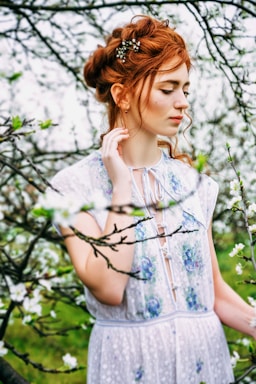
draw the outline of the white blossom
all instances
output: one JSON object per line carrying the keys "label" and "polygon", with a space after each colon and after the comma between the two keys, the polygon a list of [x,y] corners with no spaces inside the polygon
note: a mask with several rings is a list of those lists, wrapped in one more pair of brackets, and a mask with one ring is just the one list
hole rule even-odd
{"label": "white blossom", "polygon": [[54,251],[46,247],[42,249],[42,246],[41,246],[36,249],[38,256],[38,261],[39,261],[41,265],[41,269],[39,273],[38,271],[37,277],[40,278],[43,274],[43,272],[48,272],[49,265],[55,265],[59,263],[59,255]]}
{"label": "white blossom", "polygon": [[52,318],[56,318],[57,316],[55,311],[53,310],[50,311],[50,315]]}
{"label": "white blossom", "polygon": [[0,315],[5,315],[7,311],[7,309],[0,309]]}
{"label": "white blossom", "polygon": [[238,180],[237,179],[233,179],[230,183],[230,194],[234,196],[235,196],[239,195],[240,191],[240,184]]}
{"label": "white blossom", "polygon": [[29,324],[30,323],[32,319],[31,315],[28,315],[24,316],[22,321],[23,325]]}
{"label": "white blossom", "polygon": [[63,226],[67,226],[74,225],[75,216],[81,209],[83,205],[80,201],[75,194],[70,194],[66,196],[61,195],[56,193],[48,193],[48,194],[40,196],[36,205],[35,208],[43,208],[49,210],[54,210],[53,216],[53,220],[56,224],[60,224]]}
{"label": "white blossom", "polygon": [[77,359],[69,354],[70,353],[66,353],[62,358],[64,363],[68,368],[72,369],[77,367]]}
{"label": "white blossom", "polygon": [[247,338],[241,338],[243,339],[238,339],[237,342],[237,344],[240,344],[246,347],[248,347],[250,344],[250,340]]}
{"label": "white blossom", "polygon": [[56,224],[60,224],[64,227],[74,226],[75,216],[73,213],[69,213],[71,212],[67,209],[63,209],[61,210],[55,210],[54,213],[53,220]]}
{"label": "white blossom", "polygon": [[251,306],[255,307],[256,309],[256,299],[252,298],[254,297],[249,296],[248,299],[249,302]]}
{"label": "white blossom", "polygon": [[31,300],[29,297],[25,297],[24,301],[23,302],[23,306],[25,310],[26,311],[30,313],[34,313],[39,316],[41,316],[42,312],[42,308],[41,304],[38,303],[38,299],[37,297],[33,297]]}
{"label": "white blossom", "polygon": [[43,256],[51,262],[55,264],[57,264],[59,261],[59,255],[54,251],[48,248],[47,247],[43,253]]}
{"label": "white blossom", "polygon": [[256,212],[256,203],[253,203],[249,205],[247,209],[247,215],[248,217],[252,217]]}
{"label": "white blossom", "polygon": [[256,328],[256,315],[255,313],[255,317],[252,318],[250,322],[251,323],[249,323],[252,328]]}
{"label": "white blossom", "polygon": [[254,225],[249,226],[249,228],[248,228],[251,233],[256,233],[256,224],[252,224]]}
{"label": "white blossom", "polygon": [[243,271],[241,263],[238,263],[235,268],[236,271],[238,275],[240,275],[244,272]]}
{"label": "white blossom", "polygon": [[227,225],[224,221],[222,221],[218,220],[220,221],[215,221],[214,224],[214,229],[217,233],[222,234],[227,233],[229,229]]}
{"label": "white blossom", "polygon": [[83,295],[79,295],[75,300],[77,305],[80,305],[81,303],[85,303],[85,296]]}
{"label": "white blossom", "polygon": [[233,257],[237,255],[244,249],[245,245],[241,243],[237,243],[239,244],[236,244],[232,251],[229,254],[230,257]]}
{"label": "white blossom", "polygon": [[250,303],[254,309],[254,315],[250,322],[250,326],[254,328],[256,328],[256,300],[251,297],[248,297],[248,299]]}
{"label": "white blossom", "polygon": [[39,284],[46,288],[48,291],[52,291],[51,290],[52,285],[50,280],[40,279],[39,280]]}
{"label": "white blossom", "polygon": [[237,353],[239,352],[233,351],[233,355],[231,357],[231,364],[233,368],[236,366],[237,362],[240,358],[240,355]]}
{"label": "white blossom", "polygon": [[23,199],[23,200],[26,206],[29,207],[31,204],[31,198],[27,192],[23,191],[21,192]]}
{"label": "white blossom", "polygon": [[227,206],[228,204],[228,209],[232,209],[234,205],[238,205],[236,204],[238,203],[242,200],[241,196],[234,196],[230,201],[229,199]]}
{"label": "white blossom", "polygon": [[5,306],[1,298],[0,299],[0,315],[3,314],[7,313],[6,312],[6,309],[4,309],[4,305]]}
{"label": "white blossom", "polygon": [[26,297],[25,298],[23,304],[24,309],[29,313],[33,313],[39,316],[41,316],[42,312],[42,307],[40,303],[41,299],[40,290],[40,288],[38,288],[34,290],[32,298]]}
{"label": "white blossom", "polygon": [[13,301],[18,302],[22,302],[24,299],[27,293],[25,285],[22,283],[20,283],[16,285],[11,285],[10,288],[10,296]]}
{"label": "white blossom", "polygon": [[15,236],[15,243],[18,244],[26,244],[28,240],[27,239],[23,234],[19,234]]}
{"label": "white blossom", "polygon": [[33,295],[35,300],[39,302],[41,299],[41,295],[40,293],[42,288],[39,286],[35,289],[34,288]]}
{"label": "white blossom", "polygon": [[4,342],[2,341],[0,341],[0,357],[1,357],[7,354],[8,353],[8,349],[6,348],[4,348]]}

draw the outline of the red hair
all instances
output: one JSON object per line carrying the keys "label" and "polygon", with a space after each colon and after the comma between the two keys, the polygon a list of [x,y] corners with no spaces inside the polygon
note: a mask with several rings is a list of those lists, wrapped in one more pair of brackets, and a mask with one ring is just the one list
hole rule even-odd
{"label": "red hair", "polygon": [[[175,66],[171,70],[177,69],[181,64],[185,63],[189,72],[191,65],[191,60],[184,41],[182,37],[173,29],[169,27],[168,21],[160,21],[148,16],[137,16],[132,19],[130,23],[121,28],[117,28],[113,30],[112,34],[107,37],[105,47],[99,46],[91,56],[84,66],[84,78],[87,85],[96,89],[96,97],[98,101],[107,104],[108,112],[109,128],[108,132],[113,129],[120,113],[120,109],[113,99],[111,93],[111,88],[114,83],[120,83],[124,85],[124,92],[128,90],[134,92],[139,82],[142,80],[143,84],[147,78],[151,79],[149,87],[151,88],[155,77],[160,67],[172,58],[175,58]],[[116,57],[116,49],[121,46],[123,40],[129,41],[133,39],[140,42],[139,51],[130,50],[126,52],[126,58],[125,62]],[[170,153],[171,157],[185,159],[189,160],[188,155],[175,153],[176,144],[174,150],[170,143],[166,143],[170,148]]]}

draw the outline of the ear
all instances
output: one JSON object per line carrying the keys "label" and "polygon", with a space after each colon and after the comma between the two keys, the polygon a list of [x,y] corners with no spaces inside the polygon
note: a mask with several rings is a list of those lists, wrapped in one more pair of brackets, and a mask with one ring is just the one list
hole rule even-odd
{"label": "ear", "polygon": [[124,85],[119,83],[114,83],[111,87],[111,94],[116,105],[122,110],[129,110],[130,106],[130,94],[126,89]]}

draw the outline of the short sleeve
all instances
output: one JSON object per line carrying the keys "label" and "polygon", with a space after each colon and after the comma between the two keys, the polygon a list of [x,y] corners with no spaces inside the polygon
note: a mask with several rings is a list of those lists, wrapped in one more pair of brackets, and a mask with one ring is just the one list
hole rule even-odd
{"label": "short sleeve", "polygon": [[[89,192],[89,188],[85,189],[85,185],[82,185],[82,174],[80,174],[74,166],[70,166],[57,173],[53,178],[50,183],[52,187],[48,187],[46,191],[47,195],[54,195],[60,199],[66,198],[71,198],[76,200],[78,205],[86,204],[88,202]],[[88,173],[86,176],[88,177]]]}
{"label": "short sleeve", "polygon": [[91,194],[92,196],[90,185],[89,174],[84,167],[76,164],[65,168],[56,174],[52,179],[49,186],[46,190],[44,200],[46,203],[46,208],[57,208],[64,212],[64,213],[58,221],[56,217],[53,217],[53,225],[60,235],[59,225],[67,226],[71,225],[65,219],[65,210],[70,215],[74,217],[81,208],[86,205],[92,203]]}

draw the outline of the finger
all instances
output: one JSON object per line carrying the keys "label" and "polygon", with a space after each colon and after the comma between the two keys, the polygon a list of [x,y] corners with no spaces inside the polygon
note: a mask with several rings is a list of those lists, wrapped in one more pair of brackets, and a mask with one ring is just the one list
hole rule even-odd
{"label": "finger", "polygon": [[103,142],[107,142],[114,139],[119,136],[123,134],[127,134],[128,130],[124,128],[116,128],[114,129],[104,136]]}
{"label": "finger", "polygon": [[104,137],[103,142],[102,149],[105,154],[110,154],[118,150],[119,143],[123,140],[128,138],[129,137],[128,130],[124,129],[115,129],[115,132],[114,132],[110,134],[110,133]]}

